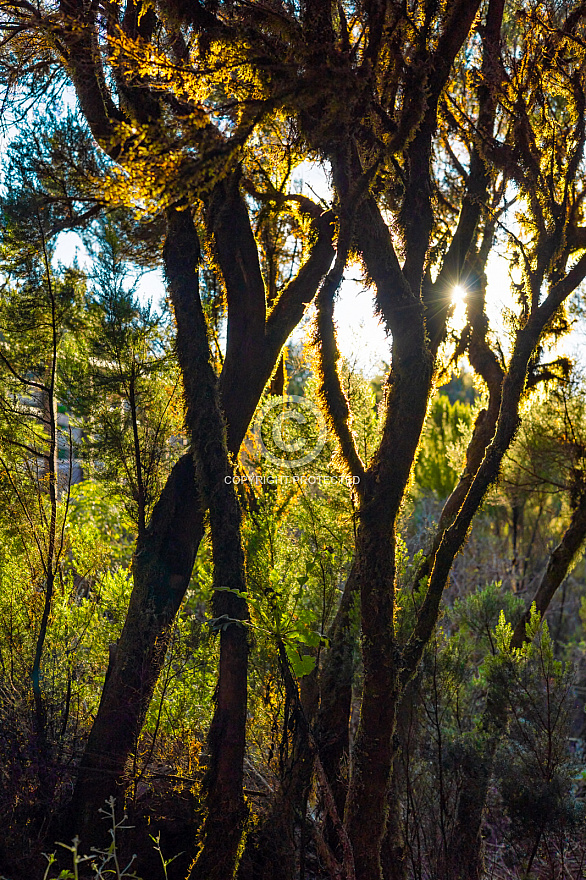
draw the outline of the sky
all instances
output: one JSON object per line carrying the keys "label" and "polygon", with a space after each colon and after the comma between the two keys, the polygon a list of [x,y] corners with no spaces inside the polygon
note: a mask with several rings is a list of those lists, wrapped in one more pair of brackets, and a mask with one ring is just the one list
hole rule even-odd
{"label": "sky", "polygon": [[[344,358],[369,380],[380,374],[382,362],[390,363],[391,343],[380,321],[374,313],[374,293],[361,282],[359,267],[349,266],[337,297],[335,311],[339,349]],[[487,311],[491,327],[501,338],[501,344],[506,352],[506,333],[503,315],[515,307],[510,292],[509,266],[504,254],[493,251],[487,266]],[[79,236],[74,231],[60,234],[54,256],[54,263],[70,264],[76,256],[81,267],[90,267],[90,260]],[[306,162],[297,168],[300,184],[307,195],[329,201],[330,190],[326,176],[319,167]],[[151,301],[155,307],[166,294],[162,272],[155,270],[143,274],[138,280],[137,294],[141,302]],[[584,366],[586,362],[586,329],[581,324],[561,344],[558,352],[571,356]],[[464,288],[455,288],[453,294],[455,309],[451,324],[454,330],[460,330],[465,324]],[[304,331],[300,327],[292,338],[299,340],[303,339]]]}
{"label": "sky", "polygon": [[[366,377],[371,378],[378,374],[381,361],[390,362],[390,343],[381,324],[373,313],[374,301],[372,292],[352,277],[358,275],[358,269],[353,273],[351,268],[342,286],[336,303],[335,316],[338,327],[338,343],[342,354],[346,359],[355,364]],[[53,259],[54,265],[61,263],[68,266],[76,257],[81,268],[90,268],[90,259],[79,236],[74,232],[66,232],[59,237]],[[136,292],[140,301],[144,303],[150,300],[155,307],[165,295],[163,275],[160,271],[153,271],[142,274],[138,282]],[[303,338],[303,331],[295,333],[297,339]]]}
{"label": "sky", "polygon": [[[372,292],[364,287],[359,278],[359,269],[350,267],[338,295],[335,310],[335,317],[338,328],[338,342],[341,354],[368,378],[372,378],[380,372],[381,361],[390,362],[390,342],[381,324],[374,314],[374,300]],[[59,236],[53,260],[55,266],[60,262],[68,266],[76,257],[81,268],[90,268],[91,262],[79,235],[74,232],[66,232]],[[330,201],[331,193],[326,176],[318,166],[305,162],[298,167],[296,176],[306,195]],[[152,271],[142,275],[138,282],[136,292],[141,302],[151,301],[155,307],[165,295],[164,277],[160,271]],[[303,328],[294,333],[295,340],[303,339]]]}

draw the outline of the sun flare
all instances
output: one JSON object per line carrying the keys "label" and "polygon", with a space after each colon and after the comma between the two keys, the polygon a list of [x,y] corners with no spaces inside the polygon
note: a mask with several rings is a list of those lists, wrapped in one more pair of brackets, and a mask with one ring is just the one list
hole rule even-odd
{"label": "sun flare", "polygon": [[462,330],[466,323],[466,299],[467,289],[462,285],[458,284],[453,287],[451,295],[451,302],[453,309],[451,320],[452,328],[457,332]]}
{"label": "sun flare", "polygon": [[452,302],[455,304],[460,304],[464,302],[466,295],[467,291],[462,285],[458,284],[459,285],[455,285],[452,291]]}

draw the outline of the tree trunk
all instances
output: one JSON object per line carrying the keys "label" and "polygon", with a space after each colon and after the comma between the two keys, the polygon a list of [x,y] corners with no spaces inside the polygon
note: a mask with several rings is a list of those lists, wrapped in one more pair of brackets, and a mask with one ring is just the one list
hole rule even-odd
{"label": "tree trunk", "polygon": [[387,418],[380,450],[368,472],[359,515],[360,521],[357,543],[357,562],[360,587],[364,676],[360,721],[354,745],[345,820],[354,852],[357,880],[381,880],[380,848],[386,828],[388,791],[393,757],[393,738],[399,694],[399,656],[394,634],[395,547],[394,540],[395,521],[409,477],[425,416],[432,378],[431,359],[427,351],[422,319],[416,306],[411,309],[410,346],[395,345]]}
{"label": "tree trunk", "polygon": [[498,743],[498,737],[493,734],[484,745],[482,754],[475,751],[468,754],[461,768],[463,773],[464,785],[458,801],[455,823],[448,844],[445,864],[440,874],[441,880],[482,880],[483,869],[482,823],[494,757]]}
{"label": "tree trunk", "polygon": [[207,790],[206,805],[207,815],[205,820],[202,849],[190,876],[190,880],[232,880],[245,821],[248,814],[243,795],[243,762],[245,750],[248,645],[246,629],[243,624],[234,623],[221,632],[220,659],[215,711],[208,738],[211,756],[210,767],[205,784]]}
{"label": "tree trunk", "polygon": [[394,598],[394,543],[385,528],[374,529],[370,524],[361,526],[358,541],[358,558],[362,611],[362,647],[364,674],[360,721],[353,749],[350,783],[346,807],[345,824],[353,847],[357,880],[381,880],[380,849],[386,826],[387,798],[392,759],[392,741],[396,717],[398,673],[395,653],[396,649],[393,630]]}
{"label": "tree trunk", "polygon": [[383,880],[406,880],[407,876],[406,849],[403,834],[403,826],[400,808],[400,791],[398,773],[393,766],[389,796],[389,810],[386,829],[381,848],[381,860]]}
{"label": "tree trunk", "polygon": [[[192,455],[190,451],[174,466],[143,535],[138,538],[133,563],[133,588],[128,611],[110,674],[105,682],[98,710],[80,766],[72,803],[59,834],[69,837],[96,826],[98,811],[109,796],[122,794],[125,765],[135,746],[163,664],[173,625],[188,586],[203,530],[205,503],[201,501]],[[241,318],[245,328],[229,333],[228,348],[219,386],[226,421],[228,450],[237,453],[264,388],[271,375],[287,337],[300,320],[333,256],[331,215],[320,213],[315,222],[317,237],[309,256],[295,277],[282,292],[271,313],[253,338],[245,310]],[[240,218],[240,225],[246,227],[247,217],[241,212],[224,213],[216,222],[215,237],[235,236],[231,251],[224,242],[223,258],[238,268],[240,261],[235,258],[243,240],[253,247],[246,234],[251,229],[238,230],[235,218]],[[245,287],[246,279],[233,277],[226,271],[236,303],[233,320],[238,325],[242,306],[237,293]],[[187,318],[177,315],[178,327],[189,336],[192,327],[180,325]],[[257,294],[265,300],[262,288]]]}
{"label": "tree trunk", "polygon": [[[288,700],[292,719],[294,723],[288,755],[281,768],[279,788],[267,812],[261,819],[258,826],[248,838],[238,870],[238,880],[292,880],[301,866],[304,846],[307,802],[311,786],[314,763],[314,754],[309,741],[309,732],[318,706],[317,668],[311,673],[302,679],[299,686],[299,697],[290,691]],[[283,737],[288,736],[287,728],[289,719],[285,719]],[[281,657],[281,664],[286,660],[286,655]],[[290,671],[287,676],[291,685]]]}
{"label": "tree trunk", "polygon": [[245,599],[246,583],[240,525],[240,511],[234,488],[228,453],[226,433],[218,390],[218,380],[213,369],[206,324],[197,283],[197,271],[199,263],[199,241],[190,211],[171,208],[167,211],[168,233],[164,250],[168,282],[177,322],[177,353],[182,373],[187,404],[186,421],[191,433],[198,484],[202,487],[202,496],[209,508],[213,563],[213,607],[220,633],[220,657],[215,709],[208,737],[209,763],[204,785],[207,812],[203,832],[203,845],[191,874],[192,880],[229,880],[233,876],[237,854],[247,812],[243,792],[243,767],[247,710],[248,639],[245,623],[249,613]]}
{"label": "tree trunk", "polygon": [[349,723],[351,710],[354,667],[354,655],[357,645],[357,632],[353,632],[355,625],[352,620],[353,607],[358,597],[358,586],[357,567],[354,563],[347,579],[338,610],[329,634],[329,645],[320,675],[320,704],[316,719],[316,740],[323,768],[327,776],[339,816],[344,816],[347,789],[348,765],[344,771],[343,764],[349,762]]}
{"label": "tree trunk", "polygon": [[122,780],[127,759],[134,748],[165,656],[174,620],[188,585],[198,546],[203,534],[203,517],[196,488],[193,458],[188,453],[175,465],[153,513],[150,525],[138,543],[133,564],[134,586],[127,615],[117,648],[115,660],[104,686],[97,715],[79,768],[77,782],[66,823],[65,833],[83,835],[84,847],[91,828],[100,840],[107,839],[107,829],[99,823],[98,811],[111,795],[122,796]]}

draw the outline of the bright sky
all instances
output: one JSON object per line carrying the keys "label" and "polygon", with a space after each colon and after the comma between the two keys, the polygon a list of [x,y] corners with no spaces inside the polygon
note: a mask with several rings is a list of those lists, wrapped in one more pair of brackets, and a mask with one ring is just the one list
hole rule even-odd
{"label": "bright sky", "polygon": [[[355,364],[369,378],[377,374],[381,360],[390,361],[390,344],[380,323],[373,313],[373,299],[372,292],[363,288],[359,281],[353,279],[351,270],[342,287],[336,304],[335,315],[338,328],[338,339],[340,350],[344,357]],[[80,267],[90,269],[91,262],[80,238],[75,232],[66,232],[59,237],[54,257],[54,264],[61,263],[68,265],[77,257]],[[152,271],[142,275],[137,286],[137,294],[141,302],[152,301],[155,306],[166,295],[162,272]]]}
{"label": "bright sky", "polygon": [[[373,291],[364,288],[359,278],[359,270],[349,267],[337,298],[335,309],[339,347],[342,355],[369,379],[380,373],[381,361],[390,362],[390,343],[380,322],[374,313]],[[509,267],[505,256],[495,251],[490,257],[487,268],[488,283],[487,310],[491,328],[500,336],[504,351],[508,349],[504,314],[514,306],[510,291]],[[59,237],[53,261],[69,265],[76,256],[82,268],[90,268],[90,260],[79,236],[74,232],[66,232]],[[329,200],[329,187],[326,177],[319,167],[304,162],[298,170],[306,195]],[[151,301],[156,306],[166,292],[161,271],[152,271],[142,275],[138,282],[137,293],[142,302]],[[586,349],[586,329],[578,327],[561,345],[558,353],[565,353],[583,363]],[[452,323],[453,329],[461,329],[465,323],[464,288],[456,288],[454,292],[456,307]],[[302,338],[302,334],[296,331],[294,338]]]}
{"label": "bright sky", "polygon": [[[390,342],[374,312],[372,291],[364,288],[358,278],[359,272],[349,267],[338,295],[335,310],[339,347],[343,356],[370,378],[378,373],[381,362],[390,360]],[[505,312],[513,308],[507,260],[504,255],[493,252],[487,266],[488,284],[487,310],[491,328],[501,336],[503,348],[507,350],[507,335],[503,318]],[[316,163],[305,161],[298,166],[295,176],[303,191],[309,196],[330,203],[331,190],[325,171]],[[55,261],[69,265],[76,256],[81,267],[90,269],[90,260],[79,236],[74,231],[60,234],[55,253]],[[137,294],[142,302],[152,301],[155,306],[166,293],[161,271],[152,271],[142,275],[137,284]],[[582,366],[586,366],[586,329],[582,322],[560,345],[559,350],[578,360]],[[464,326],[465,310],[463,299],[466,290],[455,290],[454,297],[456,308],[452,324],[456,330]],[[75,107],[75,93],[70,89],[65,92],[63,99]],[[8,141],[6,133],[0,130],[0,157]],[[295,338],[302,338],[298,330]]]}

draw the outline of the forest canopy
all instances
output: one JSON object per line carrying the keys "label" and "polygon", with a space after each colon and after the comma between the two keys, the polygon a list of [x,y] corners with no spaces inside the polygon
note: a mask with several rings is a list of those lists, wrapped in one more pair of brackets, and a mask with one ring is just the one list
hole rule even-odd
{"label": "forest canopy", "polygon": [[[0,268],[0,751],[2,766],[0,868],[5,877],[173,877],[194,880],[373,880],[580,877],[586,856],[584,682],[586,490],[585,385],[563,342],[582,319],[586,252],[585,197],[586,7],[581,2],[482,0],[228,0],[4,2],[0,2],[0,77],[3,121]],[[366,376],[339,350],[339,296],[346,278],[359,276],[389,343],[378,377]],[[136,296],[141,272],[164,276],[166,300],[147,304]],[[89,258],[63,266],[56,257],[64,233],[78,234]],[[507,294],[487,282],[495,259],[509,272]],[[319,196],[302,180],[310,168],[328,182]]]}

